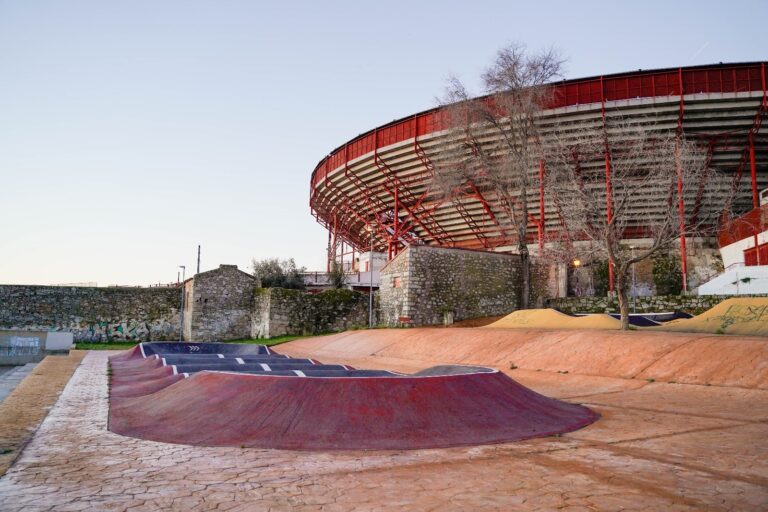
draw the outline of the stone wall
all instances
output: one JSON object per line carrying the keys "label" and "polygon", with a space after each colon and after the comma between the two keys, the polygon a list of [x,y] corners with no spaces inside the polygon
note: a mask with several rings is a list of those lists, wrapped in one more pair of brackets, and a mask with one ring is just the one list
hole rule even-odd
{"label": "stone wall", "polygon": [[256,279],[251,275],[239,270],[236,265],[220,265],[218,269],[199,273],[185,283],[185,306],[184,339],[188,341],[221,341],[250,338]]}
{"label": "stone wall", "polygon": [[390,326],[403,325],[432,325],[479,317],[505,314],[517,309],[520,292],[520,266],[518,256],[498,253],[425,246],[410,246],[400,253],[382,270],[379,295],[380,323]]}
{"label": "stone wall", "polygon": [[0,285],[0,329],[30,331],[72,331],[75,341],[85,341],[100,342],[124,340],[173,340],[179,338],[179,313],[181,298],[179,289],[169,288],[130,288],[64,287],[17,285]]}
{"label": "stone wall", "polygon": [[308,294],[302,291],[277,288],[256,289],[252,318],[251,338],[271,338],[284,335],[307,335],[346,330],[351,328],[368,326],[368,295],[344,289],[338,290],[327,290],[317,294]]}
{"label": "stone wall", "polygon": [[[716,305],[726,299],[734,297],[730,295],[691,295],[689,296],[642,296],[630,299],[630,313],[643,313],[673,311],[679,310],[694,314],[699,314]],[[619,313],[618,299],[606,297],[568,297],[564,298],[548,299],[545,307],[554,308],[567,313]]]}

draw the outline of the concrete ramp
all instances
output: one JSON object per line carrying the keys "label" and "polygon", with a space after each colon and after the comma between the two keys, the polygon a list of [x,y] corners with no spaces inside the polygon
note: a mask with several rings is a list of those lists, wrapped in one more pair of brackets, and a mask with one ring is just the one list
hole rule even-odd
{"label": "concrete ramp", "polygon": [[[413,375],[378,370],[358,370],[347,365],[323,365],[313,358],[297,359],[274,353],[274,361],[246,364],[245,357],[261,353],[257,348],[233,350],[235,364],[222,371],[220,360],[230,360],[214,344],[201,350],[199,364],[190,365],[189,354],[182,348],[143,344],[138,349],[113,357],[109,429],[115,433],[155,441],[206,446],[241,446],[284,449],[326,450],[420,449],[506,442],[569,432],[593,423],[599,417],[588,408],[555,400],[531,391],[497,370],[475,366],[451,365],[429,368]],[[167,365],[168,359],[184,353],[183,365]],[[196,368],[194,373],[180,372],[179,368]],[[214,359],[205,357],[211,353],[223,355]],[[260,371],[253,368],[257,364],[264,367]]]}
{"label": "concrete ramp", "polygon": [[651,379],[666,382],[768,389],[768,373],[764,364],[768,357],[768,339],[754,336],[725,336],[711,334],[639,331],[535,330],[492,328],[420,328],[404,329],[354,331],[328,336],[298,340],[282,345],[281,352],[296,357],[327,358],[361,367],[374,367],[413,372],[438,364],[488,365],[513,375],[512,368],[527,370],[624,379]]}

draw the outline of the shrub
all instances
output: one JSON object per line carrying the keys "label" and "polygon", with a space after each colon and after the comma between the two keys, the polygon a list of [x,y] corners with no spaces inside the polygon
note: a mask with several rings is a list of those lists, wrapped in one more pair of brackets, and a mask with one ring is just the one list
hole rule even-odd
{"label": "shrub", "polygon": [[653,267],[653,278],[657,295],[679,295],[682,291],[682,275],[680,265],[677,258],[671,258],[666,254],[658,253],[653,255],[652,259]]}
{"label": "shrub", "polygon": [[284,260],[280,260],[275,258],[258,261],[253,260],[253,275],[260,280],[262,288],[281,288],[303,290],[306,288],[301,274],[305,269],[296,267],[295,261],[291,258]]}

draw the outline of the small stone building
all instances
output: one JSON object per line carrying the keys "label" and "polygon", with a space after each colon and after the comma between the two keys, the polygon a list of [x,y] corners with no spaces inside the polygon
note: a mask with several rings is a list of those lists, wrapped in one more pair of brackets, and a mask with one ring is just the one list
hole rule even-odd
{"label": "small stone building", "polygon": [[251,338],[251,316],[254,304],[254,292],[259,283],[255,277],[238,269],[236,265],[220,265],[218,269],[199,273],[185,282],[184,327],[184,340],[189,341],[216,341]]}

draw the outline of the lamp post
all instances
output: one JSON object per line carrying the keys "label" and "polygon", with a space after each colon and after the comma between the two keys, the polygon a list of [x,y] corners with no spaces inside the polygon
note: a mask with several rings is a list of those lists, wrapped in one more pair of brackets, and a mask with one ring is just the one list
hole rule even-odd
{"label": "lamp post", "polygon": [[183,269],[182,270],[181,295],[181,303],[180,326],[180,342],[183,342],[184,311],[185,307],[185,266],[180,264],[179,268]]}
{"label": "lamp post", "polygon": [[[633,313],[636,313],[636,280],[635,267],[635,263],[632,263],[632,295],[633,309]],[[634,259],[635,255],[634,251],[636,246],[630,246],[632,259]]]}
{"label": "lamp post", "polygon": [[577,258],[572,261],[572,264],[574,268],[574,273],[575,279],[577,286],[576,285],[577,296],[580,296],[581,293],[580,288],[578,285],[579,283],[579,277],[577,272],[579,268],[581,265],[581,261]]}
{"label": "lamp post", "polygon": [[366,229],[370,234],[370,241],[369,264],[369,328],[373,327],[373,260],[373,251],[374,235],[373,231],[372,226],[368,225]]}

